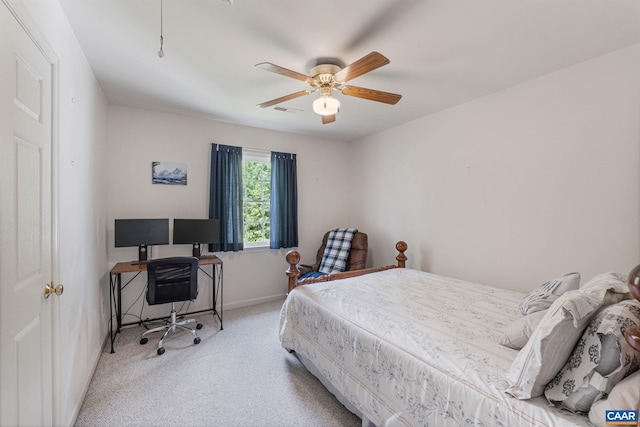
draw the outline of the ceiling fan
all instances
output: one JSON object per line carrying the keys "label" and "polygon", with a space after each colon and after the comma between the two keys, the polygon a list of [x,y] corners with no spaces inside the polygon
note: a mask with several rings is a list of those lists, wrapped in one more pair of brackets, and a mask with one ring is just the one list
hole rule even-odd
{"label": "ceiling fan", "polygon": [[310,72],[310,76],[290,70],[268,62],[258,63],[256,67],[302,81],[308,84],[313,88],[280,97],[257,105],[259,107],[264,108],[319,91],[321,96],[313,102],[313,108],[316,113],[322,116],[322,123],[327,124],[335,121],[335,116],[340,110],[340,101],[332,96],[333,91],[341,92],[342,94],[393,105],[401,99],[401,95],[382,91],[347,85],[346,82],[389,63],[389,59],[379,53],[374,51],[345,67],[338,61],[325,60],[312,68]]}

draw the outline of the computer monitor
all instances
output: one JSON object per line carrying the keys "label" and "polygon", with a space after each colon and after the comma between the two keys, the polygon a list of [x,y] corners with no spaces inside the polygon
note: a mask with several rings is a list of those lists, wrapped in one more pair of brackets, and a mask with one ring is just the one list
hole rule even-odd
{"label": "computer monitor", "polygon": [[137,246],[139,249],[139,262],[143,262],[148,260],[148,253],[147,246],[152,245],[165,245],[169,244],[169,218],[162,219],[115,219],[115,247],[132,247]]}
{"label": "computer monitor", "polygon": [[201,249],[203,244],[218,243],[219,239],[219,221],[215,219],[174,219],[173,238],[173,244],[193,244],[193,256],[198,258],[201,254]]}

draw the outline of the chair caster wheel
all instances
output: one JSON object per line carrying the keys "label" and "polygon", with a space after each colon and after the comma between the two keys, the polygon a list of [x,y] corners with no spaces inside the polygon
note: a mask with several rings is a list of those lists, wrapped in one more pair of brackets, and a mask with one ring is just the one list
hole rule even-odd
{"label": "chair caster wheel", "polygon": [[201,338],[199,337],[195,337],[193,341],[195,345],[196,344],[199,344],[201,342]]}
{"label": "chair caster wheel", "polygon": [[200,330],[201,329],[203,328],[203,324],[199,323],[196,325],[196,329]]}
{"label": "chair caster wheel", "polygon": [[162,347],[161,347],[157,349],[157,354],[160,355],[164,354],[165,353],[165,349]]}
{"label": "chair caster wheel", "polygon": [[140,339],[140,344],[143,345],[147,343],[148,342],[148,338],[144,337]]}

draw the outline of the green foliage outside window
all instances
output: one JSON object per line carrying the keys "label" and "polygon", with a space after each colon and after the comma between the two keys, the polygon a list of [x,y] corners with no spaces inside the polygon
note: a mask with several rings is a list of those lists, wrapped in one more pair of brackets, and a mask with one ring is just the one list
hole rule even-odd
{"label": "green foliage outside window", "polygon": [[243,180],[244,210],[243,214],[244,222],[244,243],[254,243],[269,242],[270,238],[270,194],[271,166],[269,162],[245,161],[243,163]]}

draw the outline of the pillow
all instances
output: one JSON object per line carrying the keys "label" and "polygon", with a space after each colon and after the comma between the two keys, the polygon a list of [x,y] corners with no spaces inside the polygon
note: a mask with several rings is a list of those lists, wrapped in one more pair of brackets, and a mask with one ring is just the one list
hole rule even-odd
{"label": "pillow", "polygon": [[[620,301],[617,295],[618,292],[625,294],[622,300],[631,299],[632,297],[628,289],[627,283],[624,277],[618,273],[610,272],[606,272],[595,276],[579,288],[580,290],[598,294],[604,298],[604,306],[614,304]],[[622,287],[618,286],[621,282]]]}
{"label": "pillow", "polygon": [[600,308],[631,298],[626,284],[619,275],[612,273],[605,273],[593,278],[584,288],[566,292],[554,302],[538,325],[527,343],[518,354],[506,376],[509,385],[505,391],[512,396],[522,400],[543,395],[545,387],[557,374],[570,356],[577,342],[591,319]]}
{"label": "pillow", "polygon": [[618,410],[639,409],[638,404],[640,401],[640,370],[623,379],[621,382],[615,385],[608,397],[597,401],[592,405],[588,415],[590,422],[599,427],[606,427],[605,410]]}
{"label": "pillow", "polygon": [[605,308],[598,313],[588,326],[565,365],[551,382],[547,386],[544,394],[551,404],[556,404],[575,412],[589,412],[592,404],[610,392],[615,385],[628,375],[638,370],[640,363],[640,353],[627,344],[624,334],[629,327],[640,325],[640,303],[628,300]]}
{"label": "pillow", "polygon": [[519,305],[518,310],[518,318],[525,316],[529,314],[543,310],[548,309],[554,301],[567,291],[571,290],[575,290],[579,288],[580,274],[576,272],[565,275],[547,282],[541,285],[530,293],[526,295]]}
{"label": "pillow", "polygon": [[498,339],[498,343],[507,347],[514,349],[519,350],[528,342],[529,338],[534,330],[548,310],[542,310],[520,318],[509,325]]}

